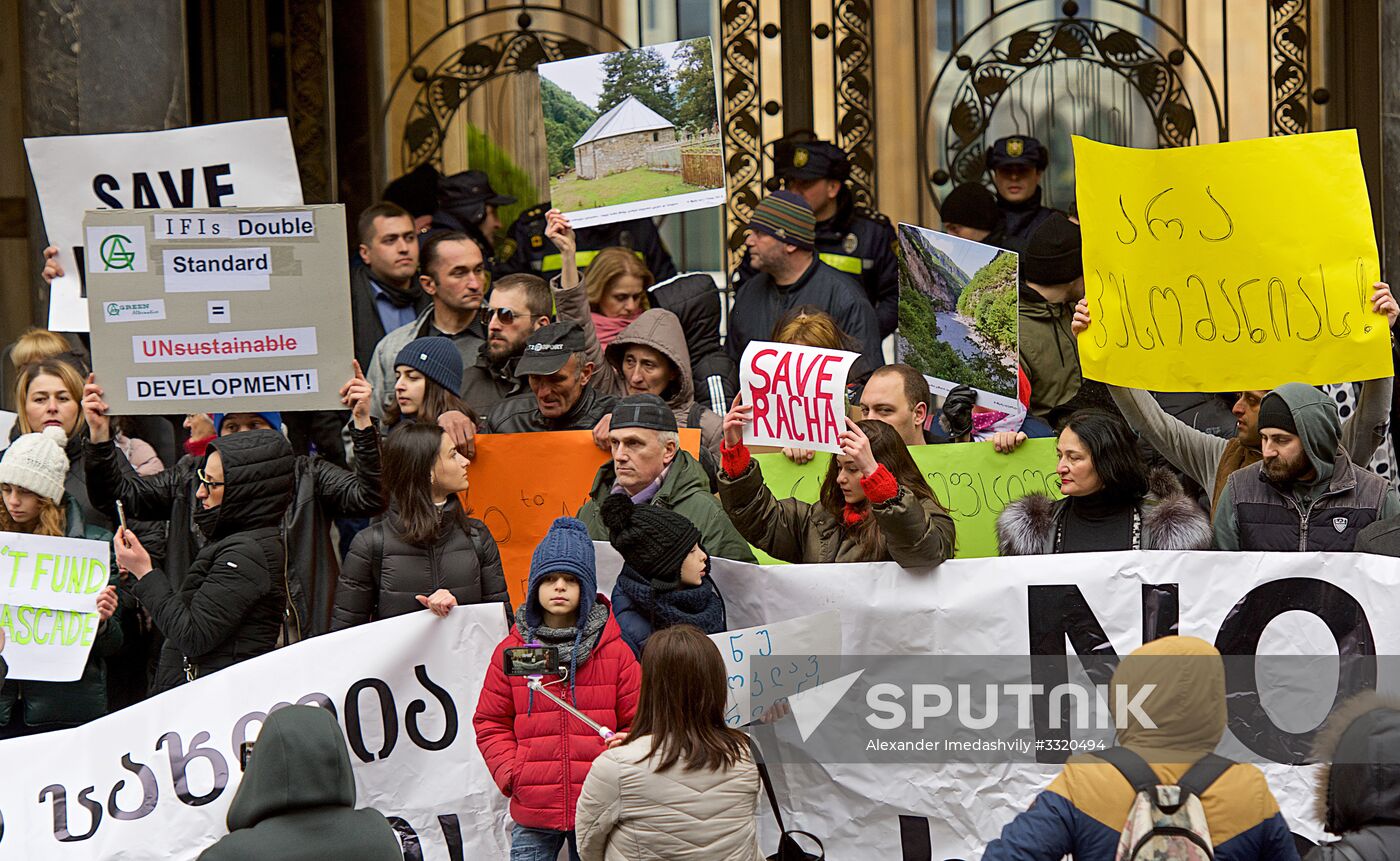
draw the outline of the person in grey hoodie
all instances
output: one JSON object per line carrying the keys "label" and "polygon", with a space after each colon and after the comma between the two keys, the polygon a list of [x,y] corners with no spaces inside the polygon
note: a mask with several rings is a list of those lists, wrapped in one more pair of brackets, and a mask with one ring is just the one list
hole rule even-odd
{"label": "person in grey hoodie", "polygon": [[1341,424],[1335,404],[1316,388],[1302,383],[1288,383],[1267,394],[1260,404],[1258,421],[1263,461],[1231,473],[1216,503],[1214,525],[1216,548],[1224,550],[1303,551],[1352,551],[1362,529],[1379,520],[1400,515],[1400,499],[1382,477],[1354,465],[1340,442]]}
{"label": "person in grey hoodie", "polygon": [[1341,837],[1337,842],[1321,844],[1309,852],[1303,861],[1384,861],[1400,857],[1400,773],[1395,764],[1400,761],[1400,702],[1385,699],[1367,690],[1349,700],[1329,717],[1325,727],[1314,741],[1313,760],[1326,764],[1317,785],[1317,812],[1327,832]]}

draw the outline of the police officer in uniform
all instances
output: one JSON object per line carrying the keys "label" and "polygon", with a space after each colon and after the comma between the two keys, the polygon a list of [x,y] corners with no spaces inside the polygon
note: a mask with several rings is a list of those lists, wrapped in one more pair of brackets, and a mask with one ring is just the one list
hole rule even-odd
{"label": "police officer in uniform", "polygon": [[[678,270],[651,219],[638,219],[576,229],[578,269],[586,270],[600,250],[610,247],[619,246],[633,249],[651,272],[658,283],[674,277]],[[550,280],[561,271],[561,258],[557,248],[545,235],[546,215],[552,204],[546,201],[521,213],[509,230],[496,255],[496,276],[521,273],[538,275]]]}
{"label": "police officer in uniform", "polygon": [[1048,152],[1038,139],[1027,136],[1013,135],[996,140],[986,158],[987,167],[991,172],[997,192],[997,203],[1005,216],[1004,233],[1008,246],[1016,250],[1024,246],[1035,229],[1056,210],[1043,206],[1041,184],[1048,161]]}
{"label": "police officer in uniform", "polygon": [[[858,209],[846,182],[851,172],[847,153],[835,145],[809,137],[811,133],[798,133],[775,143],[774,157],[785,188],[803,195],[817,218],[815,248],[821,261],[857,280],[875,309],[881,338],[894,332],[898,324],[898,299],[899,287],[895,232],[885,215]],[[746,254],[731,280],[735,288],[756,274]]]}

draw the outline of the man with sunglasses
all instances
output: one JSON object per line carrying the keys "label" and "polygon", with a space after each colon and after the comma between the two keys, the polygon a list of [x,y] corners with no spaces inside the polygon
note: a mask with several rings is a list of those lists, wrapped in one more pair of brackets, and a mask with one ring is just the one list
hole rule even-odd
{"label": "man with sunglasses", "polygon": [[540,277],[526,274],[504,276],[492,287],[486,304],[481,307],[479,314],[486,328],[486,340],[475,357],[465,363],[461,399],[479,415],[484,416],[507,398],[530,392],[527,382],[516,374],[516,367],[532,334],[550,323],[553,306],[553,300],[546,282]]}

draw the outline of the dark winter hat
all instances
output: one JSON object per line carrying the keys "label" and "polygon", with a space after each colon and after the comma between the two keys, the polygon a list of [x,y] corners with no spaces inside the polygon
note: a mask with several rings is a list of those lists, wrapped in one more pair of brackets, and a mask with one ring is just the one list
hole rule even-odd
{"label": "dark winter hat", "polygon": [[981,230],[993,231],[1002,225],[1005,216],[997,205],[995,196],[986,187],[976,182],[968,182],[959,185],[950,192],[944,200],[940,209],[941,218],[945,224],[950,223]]}
{"label": "dark winter hat", "polygon": [[1080,228],[1068,220],[1063,214],[1055,212],[1041,223],[1030,236],[1020,257],[1021,277],[1027,282],[1044,285],[1057,285],[1072,282],[1083,275],[1082,250]]}
{"label": "dark winter hat", "polygon": [[437,200],[439,208],[459,214],[471,223],[480,223],[485,214],[485,206],[504,206],[516,203],[516,197],[496,193],[492,188],[487,174],[478,170],[469,170],[439,180],[437,188]]}
{"label": "dark winter hat", "polygon": [[813,250],[815,238],[815,216],[804,198],[795,192],[783,190],[775,192],[758,203],[754,208],[749,221],[749,229],[767,234],[781,241],[809,251]]}
{"label": "dark winter hat", "polygon": [[575,517],[561,517],[554,520],[547,534],[538,544],[532,557],[528,583],[528,597],[524,615],[531,630],[538,628],[544,617],[538,599],[539,585],[547,574],[566,573],[577,579],[580,585],[580,600],[577,617],[581,627],[592,608],[597,594],[596,566],[594,550],[586,525]]}
{"label": "dark winter hat", "polygon": [[[272,430],[280,431],[283,423],[280,412],[257,412],[252,414],[261,416],[268,424]],[[223,424],[226,416],[234,413],[213,413],[211,419],[215,428],[216,435],[221,434]],[[234,412],[239,413],[236,409]]]}
{"label": "dark winter hat", "polygon": [[440,336],[431,336],[412,340],[400,350],[394,361],[394,368],[405,366],[417,370],[434,383],[456,395],[461,389],[463,374],[461,354],[450,339]]}
{"label": "dark winter hat", "polygon": [[1269,392],[1261,402],[1258,419],[1258,428],[1262,430],[1268,428],[1280,430],[1297,436],[1298,432],[1295,418],[1292,411],[1282,396],[1276,392]]}
{"label": "dark winter hat", "polygon": [[580,325],[574,321],[563,321],[540,328],[529,337],[515,371],[517,377],[536,375],[546,376],[554,374],[564,366],[572,354],[585,352],[586,346],[585,336]]}
{"label": "dark winter hat", "polygon": [[689,519],[669,509],[647,504],[635,505],[625,492],[614,492],[601,505],[601,517],[609,532],[611,542],[627,564],[660,593],[679,588],[682,564],[690,552],[701,541],[701,533]]}
{"label": "dark winter hat", "polygon": [[611,429],[632,428],[641,428],[659,431],[678,431],[678,425],[674,411],[659,396],[648,393],[625,396],[617,402],[614,408],[610,425]]}
{"label": "dark winter hat", "polygon": [[1043,170],[1048,164],[1048,152],[1038,139],[1029,136],[1013,135],[996,140],[986,156],[987,167],[991,170],[1004,166],[1018,165],[1031,166]]}
{"label": "dark winter hat", "polygon": [[850,177],[850,166],[848,155],[843,149],[825,141],[814,140],[810,141],[779,141],[774,151],[778,174],[784,179],[832,179],[844,181]]}
{"label": "dark winter hat", "polygon": [[383,195],[384,200],[398,204],[415,217],[430,215],[437,210],[437,191],[440,175],[436,168],[429,164],[424,164],[391,182],[385,189]]}

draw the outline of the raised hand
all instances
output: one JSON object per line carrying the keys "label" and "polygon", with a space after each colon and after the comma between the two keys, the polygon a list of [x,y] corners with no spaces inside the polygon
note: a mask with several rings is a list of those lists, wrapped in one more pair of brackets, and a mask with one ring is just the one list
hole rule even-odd
{"label": "raised hand", "polygon": [[1077,303],[1075,307],[1071,327],[1073,334],[1077,336],[1082,334],[1091,325],[1091,316],[1088,304],[1086,299],[1081,298]]}
{"label": "raised hand", "polygon": [[838,442],[842,449],[843,454],[852,458],[863,477],[867,478],[875,473],[879,465],[873,456],[869,438],[854,420],[848,416],[845,420],[847,429],[840,434]]}
{"label": "raised hand", "polygon": [[371,426],[370,409],[373,390],[365,377],[357,360],[352,360],[353,376],[338,390],[342,404],[350,408],[352,413],[352,419],[356,428],[362,430]]}
{"label": "raised hand", "polygon": [[744,427],[751,421],[752,406],[741,403],[742,394],[735,397],[730,409],[726,414],[723,421],[724,444],[730,448],[736,448],[743,443]]}
{"label": "raised hand", "polygon": [[104,399],[104,389],[95,382],[95,374],[90,373],[85,382],[81,404],[83,415],[89,429],[89,440],[95,443],[107,442],[110,438],[110,419],[107,413],[109,408]]}

